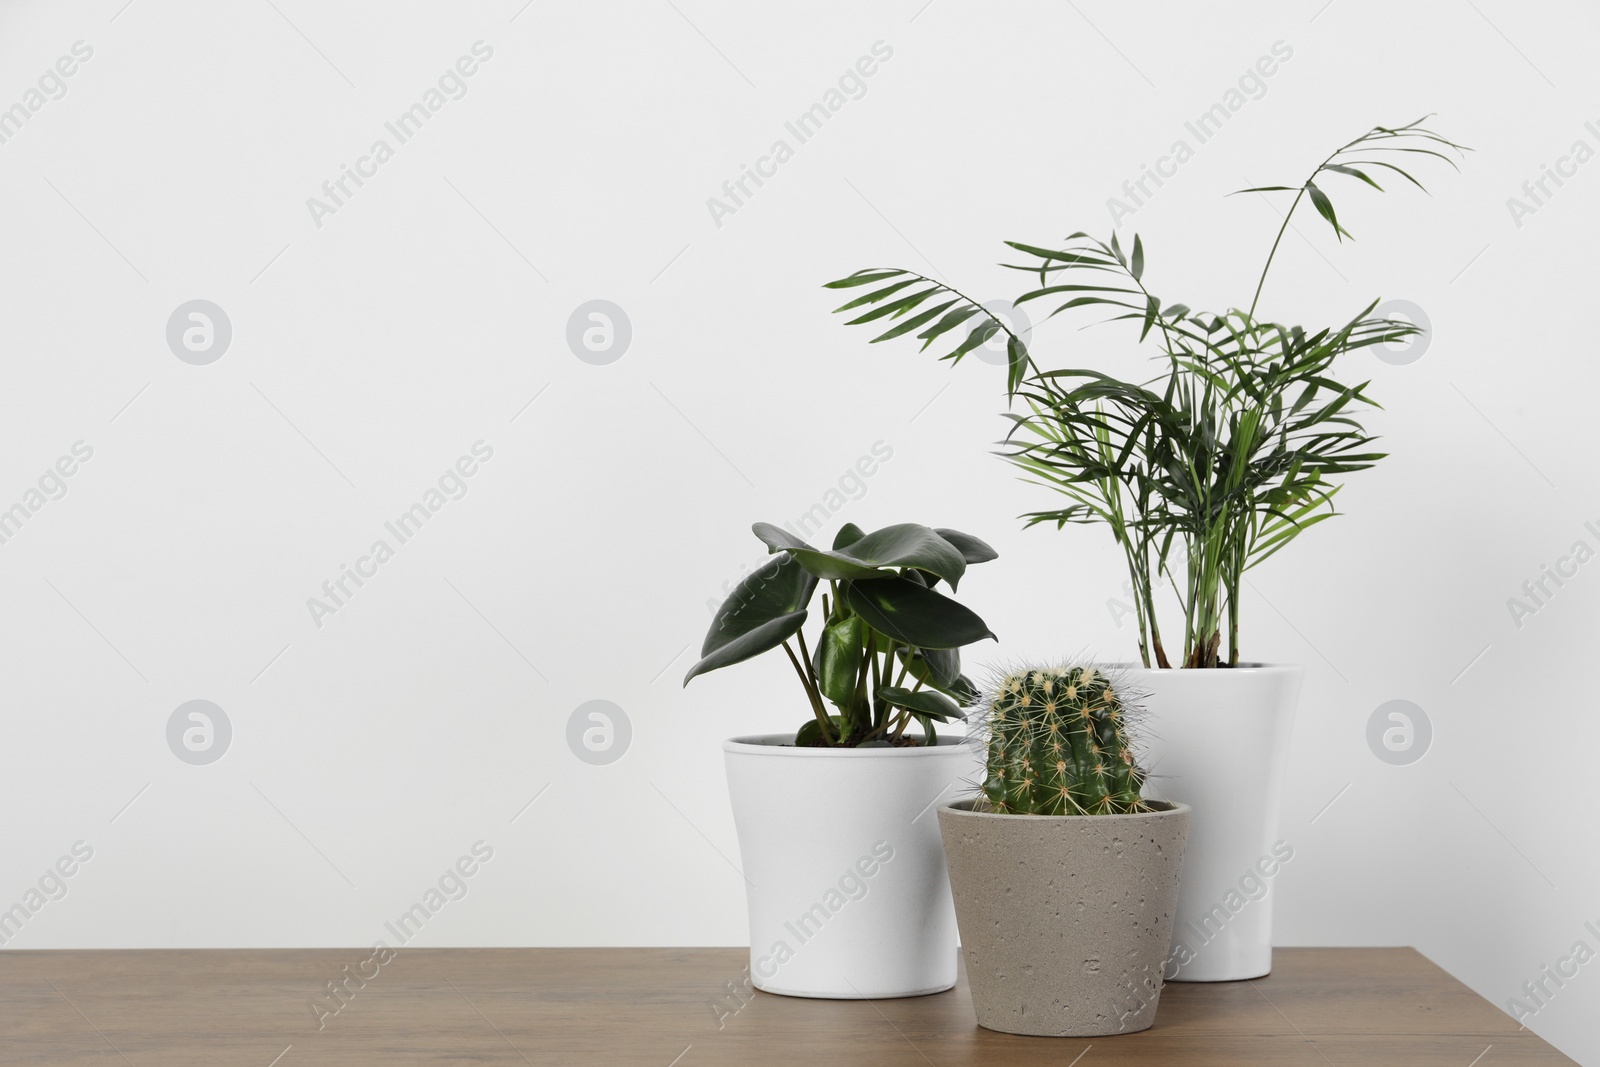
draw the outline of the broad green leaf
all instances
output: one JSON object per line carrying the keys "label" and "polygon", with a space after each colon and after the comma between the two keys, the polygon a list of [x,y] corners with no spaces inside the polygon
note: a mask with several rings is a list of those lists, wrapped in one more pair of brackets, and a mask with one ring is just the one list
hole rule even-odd
{"label": "broad green leaf", "polygon": [[974,704],[979,699],[980,691],[970,678],[965,675],[959,675],[956,680],[943,690],[960,704],[964,706]]}
{"label": "broad green leaf", "polygon": [[816,585],[816,578],[805,570],[791,555],[779,553],[746,576],[732,592],[720,608],[703,643],[700,655],[705,656],[774,620],[803,610],[809,603]]}
{"label": "broad green leaf", "polygon": [[848,708],[855,692],[867,628],[861,617],[849,615],[824,628],[813,654],[813,665],[823,696],[841,709]]}
{"label": "broad green leaf", "polygon": [[998,553],[988,544],[975,536],[947,528],[936,528],[935,532],[961,552],[962,556],[968,565],[990,561],[998,558]]}
{"label": "broad green leaf", "polygon": [[832,547],[835,551],[841,549],[859,540],[864,534],[860,527],[852,523],[846,523],[837,531]]}
{"label": "broad green leaf", "polygon": [[897,656],[910,677],[949,695],[963,703],[968,703],[977,692],[970,681],[961,674],[959,649],[914,649],[896,648]]}
{"label": "broad green leaf", "polygon": [[876,691],[877,696],[893,706],[921,713],[939,721],[961,718],[961,710],[950,698],[932,690],[914,690],[889,686],[880,686]]}
{"label": "broad green leaf", "polygon": [[794,634],[803,623],[817,580],[786,552],[775,556],[747,576],[733,591],[718,611],[702,645],[701,659],[685,678],[685,683],[695,675],[750,658],[777,646]]}
{"label": "broad green leaf", "polygon": [[723,642],[693,666],[684,679],[684,686],[695,676],[749,659],[779,646],[801,629],[808,616],[808,611],[801,610],[765,622],[728,641]]}
{"label": "broad green leaf", "polygon": [[842,587],[847,603],[876,631],[908,645],[924,649],[958,648],[994,635],[974,612],[938,592],[901,578],[881,578],[850,582]]}
{"label": "broad green leaf", "polygon": [[819,579],[838,580],[882,578],[894,574],[893,568],[916,568],[938,576],[956,587],[966,565],[961,551],[927,527],[914,524],[896,524],[863,536],[844,547],[826,551],[810,547],[784,530],[765,523],[758,523],[752,529],[773,551],[788,551],[807,570]]}
{"label": "broad green leaf", "polygon": [[758,522],[752,525],[752,530],[758,538],[766,544],[772,553],[795,549],[811,549],[810,545],[786,530],[773,524]]}
{"label": "broad green leaf", "polygon": [[819,742],[838,741],[845,727],[842,718],[836,715],[828,716],[832,735],[831,739],[823,738],[820,722],[814,717],[801,726],[795,735],[794,744],[798,747],[815,747]]}

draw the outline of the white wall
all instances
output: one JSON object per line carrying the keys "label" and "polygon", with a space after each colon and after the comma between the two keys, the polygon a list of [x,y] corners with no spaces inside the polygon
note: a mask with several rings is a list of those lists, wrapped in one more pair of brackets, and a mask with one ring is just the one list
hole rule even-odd
{"label": "white wall", "polygon": [[[841,327],[819,282],[873,263],[935,271],[988,300],[1017,294],[999,242],[1110,230],[1107,202],[1280,40],[1293,55],[1119,232],[1144,234],[1154,288],[1199,307],[1245,302],[1279,217],[1263,199],[1222,195],[1243,185],[1294,182],[1341,139],[1436,110],[1438,128],[1477,149],[1458,176],[1433,170],[1433,194],[1343,192],[1344,246],[1309,214],[1287,240],[1262,311],[1292,321],[1333,322],[1378,295],[1417,302],[1433,321],[1431,348],[1409,366],[1353,357],[1347,373],[1372,379],[1389,461],[1349,484],[1339,518],[1255,574],[1245,621],[1248,656],[1308,665],[1282,832],[1298,851],[1275,885],[1282,944],[1412,944],[1499,1004],[1600,925],[1589,769],[1597,743],[1590,655],[1600,615],[1600,562],[1587,565],[1519,628],[1506,601],[1580,539],[1600,548],[1593,436],[1592,252],[1600,163],[1582,168],[1518,226],[1506,201],[1579,140],[1598,148],[1593,11],[1576,3],[1381,4],[1365,0],[1173,5],[1158,14],[1110,3],[670,3],[240,4],[105,0],[86,6],[9,3],[0,14],[0,108],[82,40],[94,53],[0,150],[4,357],[0,402],[0,507],[17,501],[79,440],[94,454],[0,549],[0,673],[5,683],[0,898],[9,905],[79,840],[94,853],[7,947],[364,945],[479,839],[494,853],[423,935],[428,944],[740,944],[746,929],[718,739],[797,724],[804,711],[783,663],[771,658],[678,687],[723,584],[762,557],[748,523],[797,518],[880,440],[893,452],[834,521],[952,524],[989,538],[1002,552],[962,589],[1005,642],[973,656],[1133,651],[1107,606],[1123,578],[1103,530],[1022,531],[1013,516],[1043,501],[986,451],[1001,431],[998,369],[945,365]],[[494,456],[335,616],[314,625],[306,603],[479,440]],[[1530,1023],[1579,1059],[1600,1064],[1600,964],[1589,964]],[[1364,739],[1368,715],[1389,699],[1414,700],[1433,722],[1432,751],[1410,767],[1380,763]],[[1139,368],[1127,331],[1057,322],[1037,331],[1035,350],[1054,364]],[[225,708],[234,736],[223,760],[191,767],[167,748],[168,717],[192,698]],[[592,698],[625,708],[633,741],[620,762],[590,767],[568,750],[568,716]],[[582,363],[564,341],[569,314],[596,297],[626,309],[633,342],[612,365]],[[199,297],[226,310],[232,345],[205,367],[176,359],[164,334],[174,308]],[[406,145],[384,129],[479,40],[494,53]],[[880,40],[893,54],[808,144],[784,130]],[[320,227],[305,202],[383,136],[396,153]],[[782,138],[797,151],[735,214],[714,222],[706,200]]]}

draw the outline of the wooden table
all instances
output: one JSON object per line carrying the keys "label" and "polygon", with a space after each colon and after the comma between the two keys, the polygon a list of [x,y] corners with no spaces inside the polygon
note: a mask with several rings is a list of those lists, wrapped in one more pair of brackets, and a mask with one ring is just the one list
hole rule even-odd
{"label": "wooden table", "polygon": [[[743,981],[743,949],[407,949],[381,965],[362,950],[0,951],[0,1063],[177,1067],[434,1064],[689,1067],[714,1064],[946,1067],[974,1064],[1104,1067],[1119,1064],[1237,1067],[1246,1063],[1314,1067],[1489,1067],[1572,1063],[1411,949],[1278,949],[1273,975],[1253,982],[1169,985],[1154,1029],[1140,1034],[1088,1040],[1015,1037],[977,1028],[965,985],[935,996],[875,1002],[816,1001],[746,993],[743,1006],[728,993]],[[321,1023],[309,1002],[335,977],[376,973]]]}

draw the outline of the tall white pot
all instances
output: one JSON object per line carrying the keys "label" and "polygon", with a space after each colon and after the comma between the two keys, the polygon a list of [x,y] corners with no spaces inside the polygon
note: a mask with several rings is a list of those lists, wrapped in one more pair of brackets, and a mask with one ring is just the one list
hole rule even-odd
{"label": "tall white pot", "polygon": [[978,774],[977,747],[951,737],[932,747],[852,749],[793,748],[791,735],[762,735],[724,741],[726,769],[745,876],[751,941],[750,975],[756,988],[783,995],[843,999],[904,997],[944,991],[956,982],[957,929],[935,808]]}
{"label": "tall white pot", "polygon": [[1193,808],[1167,976],[1179,981],[1228,981],[1260,977],[1271,971],[1272,945],[1273,878],[1287,857],[1277,838],[1278,814],[1292,725],[1303,674],[1300,666],[1249,665],[1228,669],[1124,669],[1127,686],[1143,692],[1150,719],[1146,733],[1147,796],[1189,804]]}

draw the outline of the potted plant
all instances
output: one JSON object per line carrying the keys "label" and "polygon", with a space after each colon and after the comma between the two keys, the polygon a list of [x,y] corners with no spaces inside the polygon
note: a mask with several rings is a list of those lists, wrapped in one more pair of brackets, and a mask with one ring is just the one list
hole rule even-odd
{"label": "potted plant", "polygon": [[1191,809],[1183,803],[1148,802],[1140,795],[1144,776],[1129,740],[1130,693],[1098,666],[1027,667],[1002,675],[982,704],[988,758],[980,796],[941,807],[938,814],[977,1020],[984,1027],[1018,1034],[1086,1037],[1139,1031],[1151,1027],[1158,1006],[1175,916]]}
{"label": "potted plant", "polygon": [[[830,549],[816,549],[774,525],[759,523],[752,529],[775,555],[736,587],[714,620],[689,679],[781,647],[795,669],[809,708],[809,718],[792,733],[737,737],[724,742],[726,768],[747,889],[751,943],[750,977],[757,988],[786,995],[848,999],[911,996],[948,990],[956,981],[956,926],[933,807],[977,767],[976,749],[961,737],[939,737],[935,724],[957,719],[977,690],[961,671],[959,648],[993,635],[983,620],[940,590],[940,582],[955,590],[968,565],[997,558],[987,543],[957,531],[902,523],[867,534],[851,523],[840,529]],[[823,587],[819,633],[810,646],[803,631],[818,587]]]}
{"label": "potted plant", "polygon": [[[1413,323],[1374,315],[1376,300],[1339,326],[1308,328],[1260,318],[1256,312],[1279,245],[1296,211],[1308,200],[1341,240],[1348,236],[1322,183],[1348,179],[1382,190],[1378,178],[1421,184],[1400,164],[1450,157],[1465,150],[1419,123],[1374,129],[1335,149],[1299,186],[1270,186],[1243,192],[1294,194],[1245,310],[1205,313],[1158,298],[1145,283],[1145,246],[1136,235],[1131,250],[1075,232],[1058,249],[1008,241],[1026,261],[1010,264],[1038,281],[1015,302],[1052,301],[1051,316],[1081,308],[1107,309],[1159,348],[1160,374],[1139,384],[1087,369],[1042,369],[1008,323],[954,289],[909,271],[874,268],[828,284],[835,288],[871,287],[837,310],[859,312],[850,322],[889,325],[874,342],[916,332],[924,347],[960,339],[943,357],[955,362],[993,337],[1006,339],[1008,395],[1027,409],[1006,413],[1012,424],[1003,455],[1034,481],[1066,497],[1058,506],[1025,515],[1028,524],[1102,523],[1110,530],[1126,562],[1143,663],[1129,679],[1147,694],[1154,727],[1148,755],[1163,790],[1194,805],[1196,813],[1173,950],[1176,977],[1187,980],[1231,980],[1261,976],[1271,968],[1271,899],[1244,904],[1235,887],[1270,855],[1301,668],[1241,660],[1239,633],[1244,575],[1332,514],[1342,477],[1379,461],[1360,416],[1373,403],[1362,384],[1337,381],[1334,367],[1351,351],[1419,334]],[[1174,661],[1158,624],[1158,605],[1175,602],[1183,619],[1182,648]]]}

